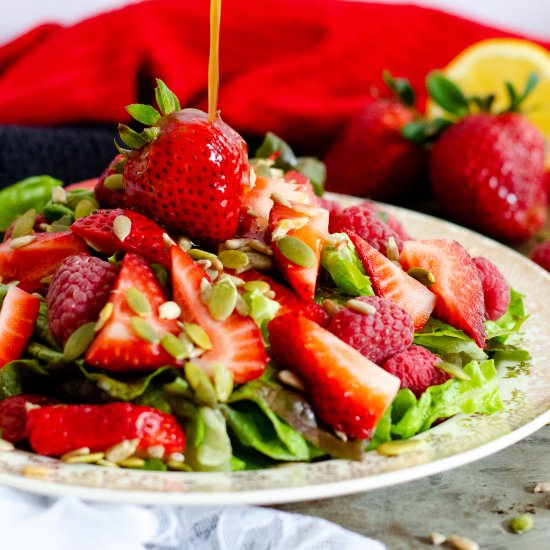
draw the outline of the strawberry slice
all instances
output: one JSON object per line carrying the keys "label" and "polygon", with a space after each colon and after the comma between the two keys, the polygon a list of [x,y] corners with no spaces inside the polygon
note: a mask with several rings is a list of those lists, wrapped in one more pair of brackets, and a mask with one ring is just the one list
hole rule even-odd
{"label": "strawberry slice", "polygon": [[288,313],[293,313],[296,315],[302,315],[324,327],[328,325],[330,319],[328,315],[322,307],[313,301],[307,301],[303,300],[295,293],[282,284],[277,282],[270,277],[256,270],[247,270],[237,276],[246,281],[263,281],[269,284],[275,295],[274,300],[278,302],[281,306],[276,315],[282,315]]}
{"label": "strawberry slice", "polygon": [[18,394],[20,395],[11,396],[0,401],[0,427],[2,439],[15,443],[21,442],[27,439],[28,435],[27,424],[27,404],[31,404],[40,406],[53,404],[54,400],[45,396],[30,394]]}
{"label": "strawberry slice", "polygon": [[[303,300],[310,301],[314,298],[316,284],[324,239],[328,232],[329,213],[326,209],[304,205],[291,204],[291,208],[277,203],[271,210],[269,222],[269,231],[271,238],[275,265],[289,284]],[[298,265],[305,258],[300,252],[296,257],[283,254],[283,243],[289,239],[301,241],[309,253],[308,261]],[[296,205],[299,209],[292,209]]]}
{"label": "strawberry slice", "polygon": [[33,332],[38,315],[40,304],[40,300],[36,297],[21,289],[11,284],[4,298],[0,312],[0,368],[4,366],[8,363],[19,358]]}
{"label": "strawberry slice", "polygon": [[302,174],[295,172],[288,172],[283,179],[257,176],[253,187],[246,192],[241,199],[241,205],[239,215],[239,233],[242,237],[263,239],[268,226],[269,215],[274,203],[271,197],[273,193],[279,193],[288,200],[302,204],[317,206],[319,200],[315,195],[309,179]]}
{"label": "strawberry slice", "polygon": [[200,325],[208,335],[213,348],[204,353],[199,359],[193,361],[200,363],[210,374],[217,362],[232,372],[235,383],[242,383],[259,377],[263,372],[267,363],[267,357],[260,329],[250,318],[242,316],[235,312],[225,321],[218,321],[212,318],[206,305],[201,300],[201,282],[208,277],[202,267],[194,262],[187,254],[177,247],[172,247],[172,278],[174,299],[182,309],[182,320]]}
{"label": "strawberry slice", "polygon": [[[111,255],[120,250],[139,254],[149,261],[161,264],[166,267],[170,265],[168,249],[171,245],[166,239],[164,230],[154,222],[141,214],[126,209],[108,209],[98,211],[86,217],[80,218],[72,224],[71,229],[74,234],[82,238],[94,249],[104,254]],[[116,228],[115,220],[120,216],[125,216],[130,222],[127,227],[129,234],[115,234]]]}
{"label": "strawberry slice", "polygon": [[485,317],[484,295],[482,284],[475,263],[463,246],[456,241],[444,239],[412,241],[405,242],[400,258],[401,263],[406,270],[415,267],[422,268],[432,273],[435,281],[430,288],[438,298],[435,307],[435,315],[443,321],[462,330],[474,339],[482,349],[485,345],[486,334],[484,325]]}
{"label": "strawberry slice", "polygon": [[397,265],[391,261],[356,234],[350,231],[346,231],[353,243],[371,281],[376,294],[398,305],[407,311],[412,317],[415,330],[420,330],[427,322],[436,304],[436,296],[422,284],[410,276]]}
{"label": "strawberry slice", "polygon": [[[158,307],[167,300],[154,273],[143,258],[135,254],[127,253],[122,263],[121,269],[109,300],[113,307],[112,313],[105,324],[88,349],[85,358],[90,365],[112,371],[126,371],[153,370],[166,364],[174,364],[174,359],[161,347],[159,340],[166,333],[178,334],[179,330],[177,321],[159,318]],[[144,312],[140,315],[130,307],[128,300],[128,290],[134,287],[149,303],[149,312]],[[149,341],[135,326],[135,319],[146,324],[153,333]]]}
{"label": "strawberry slice", "polygon": [[84,180],[72,183],[64,187],[65,191],[78,190],[76,189],[88,190],[93,191],[97,184],[99,178],[92,178],[90,179]]}
{"label": "strawberry slice", "polygon": [[103,451],[125,440],[139,439],[137,454],[147,455],[147,450],[151,447],[163,446],[164,455],[183,451],[185,446],[185,434],[173,416],[152,408],[128,403],[118,402],[98,405],[69,405],[43,406],[29,411],[27,425],[31,447],[40,455],[59,456],[78,448],[87,447],[93,452]]}
{"label": "strawberry slice", "polygon": [[276,317],[270,322],[269,329],[272,354],[279,364],[295,372],[310,390],[309,396],[316,415],[335,430],[340,431],[353,438],[361,439],[368,438],[398,391],[400,384],[399,379],[385,371],[370,361],[353,348],[325,329],[305,317],[289,314]]}
{"label": "strawberry slice", "polygon": [[54,273],[66,257],[88,252],[88,248],[80,238],[68,231],[56,233],[39,233],[29,236],[30,243],[21,245],[26,237],[18,239],[10,239],[0,244],[0,276],[3,282],[19,281],[19,287],[29,291],[33,291],[45,286],[40,280]]}

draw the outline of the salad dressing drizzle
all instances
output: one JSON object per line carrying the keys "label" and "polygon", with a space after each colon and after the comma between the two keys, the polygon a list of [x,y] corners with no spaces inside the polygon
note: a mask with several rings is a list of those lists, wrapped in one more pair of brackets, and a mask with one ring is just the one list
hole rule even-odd
{"label": "salad dressing drizzle", "polygon": [[208,118],[211,123],[216,119],[217,113],[217,105],[219,85],[219,42],[221,11],[221,0],[211,0],[210,7],[210,46],[208,72]]}

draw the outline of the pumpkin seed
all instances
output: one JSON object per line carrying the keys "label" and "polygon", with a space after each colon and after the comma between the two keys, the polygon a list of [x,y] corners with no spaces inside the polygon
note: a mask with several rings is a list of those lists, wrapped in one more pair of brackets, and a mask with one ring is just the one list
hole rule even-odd
{"label": "pumpkin seed", "polygon": [[247,252],[246,254],[249,260],[249,265],[236,271],[239,273],[247,270],[251,267],[258,270],[263,271],[270,270],[272,266],[272,259],[268,256],[255,252]]}
{"label": "pumpkin seed", "polygon": [[186,237],[180,237],[177,242],[177,246],[181,249],[186,252],[190,250],[192,247],[192,241]]}
{"label": "pumpkin seed", "polygon": [[164,350],[168,353],[175,359],[179,361],[190,357],[191,350],[177,337],[170,333],[164,335],[161,339],[160,343]]}
{"label": "pumpkin seed", "polygon": [[237,300],[235,308],[238,313],[242,316],[248,316],[250,313],[250,308],[246,301],[244,299],[239,293],[237,296]]}
{"label": "pumpkin seed", "polygon": [[441,361],[435,365],[443,371],[460,380],[470,381],[471,377],[459,366],[445,361]]}
{"label": "pumpkin seed", "polygon": [[166,233],[163,233],[162,237],[165,248],[169,249],[170,248],[173,246],[177,246],[176,242]]}
{"label": "pumpkin seed", "polygon": [[185,458],[184,454],[179,452],[174,452],[169,454],[167,458],[169,461],[178,462],[184,462]]}
{"label": "pumpkin seed", "polygon": [[271,248],[264,243],[258,240],[254,239],[249,239],[248,242],[248,246],[253,250],[269,256],[273,256],[273,252]]}
{"label": "pumpkin seed", "polygon": [[434,545],[436,546],[440,546],[445,543],[447,539],[446,536],[440,533],[435,532],[431,532],[429,535],[430,542]]}
{"label": "pumpkin seed", "polygon": [[11,239],[19,238],[33,233],[34,226],[36,222],[37,214],[35,209],[31,209],[22,215],[18,217],[14,225],[13,230],[11,234]]}
{"label": "pumpkin seed", "polygon": [[192,259],[197,260],[209,260],[214,268],[220,271],[224,270],[223,269],[223,265],[216,255],[212,253],[199,249],[190,249],[187,253]]}
{"label": "pumpkin seed", "polygon": [[543,483],[538,483],[534,486],[533,491],[535,493],[545,493],[550,492],[550,482],[541,482]]}
{"label": "pumpkin seed", "polygon": [[218,277],[220,273],[220,272],[212,268],[204,270],[206,274],[210,279],[211,281],[215,281]]}
{"label": "pumpkin seed", "polygon": [[231,371],[220,364],[216,364],[213,371],[214,385],[218,399],[218,400],[222,402],[226,402],[229,398],[233,390],[233,375]]}
{"label": "pumpkin seed", "polygon": [[242,287],[245,283],[245,282],[242,278],[228,274],[229,273],[222,273],[219,278],[220,281],[225,280],[229,281],[232,284],[236,287]]}
{"label": "pumpkin seed", "polygon": [[118,462],[118,465],[122,467],[129,468],[140,468],[144,466],[146,462],[145,461],[145,460],[139,457],[132,456]]}
{"label": "pumpkin seed", "polygon": [[475,541],[471,539],[454,534],[452,534],[447,538],[447,542],[451,544],[456,550],[479,550],[479,544]]}
{"label": "pumpkin seed", "polygon": [[67,463],[74,464],[83,463],[95,463],[99,460],[104,458],[104,452],[95,452],[97,453],[92,453],[81,455],[72,456],[63,461]]}
{"label": "pumpkin seed", "polygon": [[194,323],[185,322],[183,325],[185,332],[192,342],[196,345],[203,349],[207,350],[212,349],[212,344],[209,335],[205,332],[203,328],[198,325]]}
{"label": "pumpkin seed", "polygon": [[53,201],[51,202],[65,204],[67,203],[67,197],[65,189],[63,187],[57,186],[52,189],[51,199]]}
{"label": "pumpkin seed", "polygon": [[217,400],[217,394],[215,389],[207,374],[200,366],[192,362],[188,362],[185,367],[185,372],[186,378],[190,385],[193,389],[197,400],[204,404],[214,406]]}
{"label": "pumpkin seed", "polygon": [[200,285],[201,297],[202,302],[206,304],[208,302],[212,289],[212,285],[208,279],[207,278],[203,278]]}
{"label": "pumpkin seed", "polygon": [[129,440],[124,440],[112,446],[105,451],[105,459],[112,462],[117,463],[132,456],[136,451],[140,440],[137,438]]}
{"label": "pumpkin seed", "polygon": [[130,320],[131,326],[135,334],[140,338],[151,343],[157,343],[159,340],[159,336],[155,329],[146,321],[140,317],[132,317]]}
{"label": "pumpkin seed", "polygon": [[509,523],[510,528],[513,532],[517,534],[521,534],[529,530],[533,527],[534,522],[532,516],[528,514],[522,514],[512,518]]}
{"label": "pumpkin seed", "polygon": [[120,215],[115,217],[113,221],[113,231],[116,237],[122,242],[128,237],[131,232],[132,228],[132,224],[131,219],[124,215]]}
{"label": "pumpkin seed", "polygon": [[114,191],[118,191],[123,190],[125,186],[124,181],[123,175],[116,173],[117,174],[112,174],[106,177],[103,182],[104,187],[109,190]]}
{"label": "pumpkin seed", "polygon": [[387,456],[395,456],[403,454],[414,451],[419,447],[423,445],[423,440],[396,440],[394,441],[390,441],[383,443],[376,448],[376,451],[380,454]]}
{"label": "pumpkin seed", "polygon": [[292,206],[291,204],[282,193],[277,192],[273,192],[270,197],[274,203],[290,208]]}
{"label": "pumpkin seed", "polygon": [[63,355],[66,360],[72,361],[83,355],[91,343],[95,335],[95,323],[91,322],[82,325],[71,334],[67,340],[63,349]]}
{"label": "pumpkin seed", "polygon": [[9,452],[14,450],[14,445],[10,442],[6,440],[2,439],[0,439],[0,452]]}
{"label": "pumpkin seed", "polygon": [[396,242],[394,237],[390,236],[386,244],[386,257],[392,261],[398,261],[400,256],[399,250]]}
{"label": "pumpkin seed", "polygon": [[150,316],[152,312],[150,304],[144,294],[134,287],[130,287],[126,292],[126,296],[127,302],[132,311],[138,315],[142,317]]}
{"label": "pumpkin seed", "polygon": [[74,456],[80,456],[89,455],[90,451],[89,447],[81,447],[76,449],[75,449],[66,453],[61,456],[61,460],[65,461],[69,458],[73,457]]}
{"label": "pumpkin seed", "polygon": [[94,463],[100,466],[112,468],[118,468],[118,464],[109,460],[102,458],[101,458]]}
{"label": "pumpkin seed", "polygon": [[347,307],[352,310],[366,315],[375,314],[377,310],[374,306],[368,303],[362,301],[358,299],[351,299],[346,302]]}
{"label": "pumpkin seed", "polygon": [[286,369],[278,372],[277,377],[283,384],[299,391],[305,391],[305,387],[301,379],[297,376],[291,371]]}
{"label": "pumpkin seed", "polygon": [[233,250],[237,250],[242,248],[248,245],[248,239],[229,239],[223,243],[223,245],[226,249]]}
{"label": "pumpkin seed", "polygon": [[252,291],[257,290],[264,294],[270,291],[271,289],[270,285],[266,281],[260,280],[247,281],[243,286],[243,290],[250,292],[254,292]]}
{"label": "pumpkin seed", "polygon": [[176,302],[172,301],[167,301],[160,305],[158,309],[158,314],[161,319],[172,320],[178,319],[181,315],[181,308]]}
{"label": "pumpkin seed", "polygon": [[113,313],[114,307],[112,302],[107,302],[100,312],[98,319],[94,327],[94,329],[96,332],[102,329],[105,325]]}
{"label": "pumpkin seed", "polygon": [[79,201],[75,207],[74,214],[75,220],[88,216],[100,206],[97,201],[86,198]]}
{"label": "pumpkin seed", "polygon": [[211,316],[218,321],[224,321],[232,314],[235,308],[238,294],[235,286],[228,281],[224,280],[217,283],[212,287],[212,291],[208,300],[207,305]]}
{"label": "pumpkin seed", "polygon": [[170,459],[167,463],[168,468],[172,470],[190,472],[194,471],[192,469],[192,468],[183,462],[175,461],[170,461]]}
{"label": "pumpkin seed", "polygon": [[411,267],[407,272],[409,276],[413,277],[424,285],[429,287],[435,283],[435,278],[433,274],[429,271],[423,268],[417,267]]}
{"label": "pumpkin seed", "polygon": [[186,354],[190,356],[194,349],[194,347],[193,343],[185,332],[182,332],[177,336],[179,341],[185,346]]}
{"label": "pumpkin seed", "polygon": [[337,302],[333,300],[328,299],[324,299],[322,303],[322,306],[326,313],[332,316],[336,314],[345,308]]}
{"label": "pumpkin seed", "polygon": [[292,230],[296,230],[300,229],[306,225],[311,220],[307,217],[299,217],[301,218],[288,219],[284,219],[280,221],[276,224],[274,229],[272,233],[272,241],[277,241],[286,236],[288,232]]}
{"label": "pumpkin seed", "polygon": [[219,253],[219,258],[225,268],[234,269],[245,267],[249,264],[249,260],[246,254],[239,250],[224,250]]}
{"label": "pumpkin seed", "polygon": [[146,452],[148,457],[151,458],[156,458],[160,459],[164,458],[165,450],[164,446],[159,444],[160,445],[154,445],[147,448]]}
{"label": "pumpkin seed", "polygon": [[305,243],[299,239],[291,236],[285,236],[276,242],[279,248],[279,249],[284,256],[291,262],[299,266],[306,268],[310,268],[315,266],[317,262],[317,258],[315,252]]}
{"label": "pumpkin seed", "polygon": [[36,239],[36,235],[27,235],[15,238],[9,240],[9,245],[11,249],[15,249],[22,248],[30,244]]}

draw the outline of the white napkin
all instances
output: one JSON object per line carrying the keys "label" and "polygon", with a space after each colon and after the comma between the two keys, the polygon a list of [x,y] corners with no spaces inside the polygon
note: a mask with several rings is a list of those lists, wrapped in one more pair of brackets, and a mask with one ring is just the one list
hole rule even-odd
{"label": "white napkin", "polygon": [[119,504],[87,503],[73,497],[53,498],[30,494],[0,486],[0,547],[6,550],[253,550],[384,550],[384,544],[346,530],[335,524],[321,519],[264,508],[246,506],[224,507],[153,507]]}

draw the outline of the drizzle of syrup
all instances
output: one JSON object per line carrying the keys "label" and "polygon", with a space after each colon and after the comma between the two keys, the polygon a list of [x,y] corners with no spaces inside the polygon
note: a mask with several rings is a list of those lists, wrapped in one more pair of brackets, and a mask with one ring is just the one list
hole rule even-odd
{"label": "drizzle of syrup", "polygon": [[208,72],[208,118],[211,123],[217,118],[217,107],[219,84],[219,42],[221,11],[221,0],[211,0],[210,7],[210,46]]}

